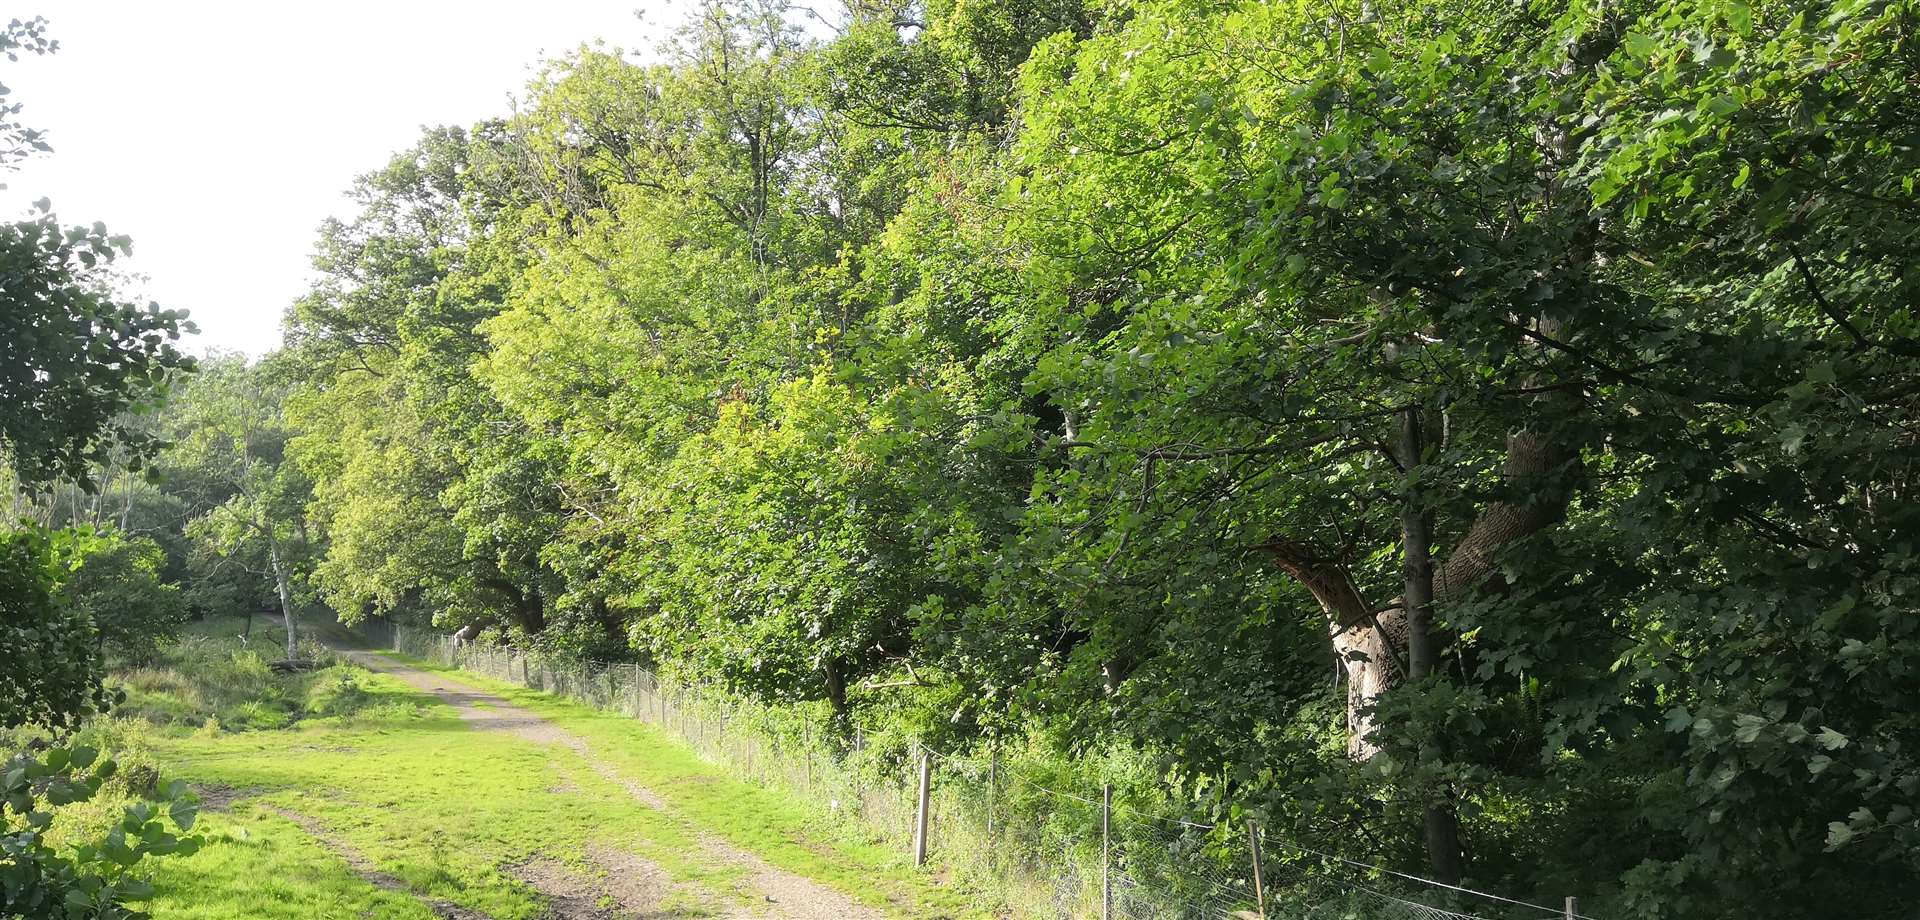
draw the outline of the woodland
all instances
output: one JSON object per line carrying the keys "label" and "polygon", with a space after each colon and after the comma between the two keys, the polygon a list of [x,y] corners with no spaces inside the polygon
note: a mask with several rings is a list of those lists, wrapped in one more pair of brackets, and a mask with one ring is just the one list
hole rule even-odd
{"label": "woodland", "polygon": [[[114,705],[109,659],[154,654],[190,619],[237,608],[283,611],[288,649],[314,610],[601,662],[636,662],[766,707],[818,711],[832,732],[892,724],[945,750],[1019,749],[1069,772],[1095,762],[1127,776],[1131,796],[1204,820],[1256,820],[1275,838],[1406,874],[1620,918],[1910,917],[1920,876],[1920,4],[1909,0],[1370,0],[856,0],[829,17],[769,0],[709,0],[665,48],[638,54],[591,44],[553,60],[498,119],[430,129],[352,186],[352,215],[319,228],[314,288],[286,309],[283,346],[262,359],[182,353],[185,314],[121,300],[111,270],[126,241],[40,213],[0,226],[0,437],[16,483],[0,556],[0,723],[62,731]],[[41,142],[0,106],[0,162]],[[41,26],[15,22],[8,54],[51,50]],[[133,836],[159,855],[193,848],[158,830]],[[88,891],[83,859],[44,884]],[[37,781],[24,772],[4,788],[17,815]],[[8,836],[0,883],[29,863]]]}

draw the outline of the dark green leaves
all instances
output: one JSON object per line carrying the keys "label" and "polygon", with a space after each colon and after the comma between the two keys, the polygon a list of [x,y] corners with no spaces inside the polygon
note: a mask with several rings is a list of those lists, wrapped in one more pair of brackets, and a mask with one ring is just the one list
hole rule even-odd
{"label": "dark green leaves", "polygon": [[194,362],[171,344],[192,327],[174,312],[158,312],[115,299],[97,271],[110,263],[125,242],[107,238],[103,227],[61,229],[51,213],[31,220],[0,224],[0,437],[18,474],[30,484],[65,476],[86,481],[91,467],[120,449],[139,456],[155,449],[151,436],[122,417],[124,412],[152,405],[175,373],[190,370]]}
{"label": "dark green leaves", "polygon": [[[188,836],[197,806],[183,783],[175,780],[156,795],[178,833],[168,828],[154,803],[138,802],[126,807],[119,821],[97,839],[56,850],[41,836],[54,814],[38,806],[58,807],[90,801],[98,792],[113,762],[100,760],[93,749],[53,747],[40,756],[19,755],[8,761],[0,775],[0,792],[9,811],[29,816],[25,828],[0,832],[0,911],[7,915],[67,920],[144,920],[148,915],[128,905],[151,898],[154,887],[132,871],[150,856],[189,855],[198,850],[201,838]],[[86,772],[97,761],[100,768]]]}

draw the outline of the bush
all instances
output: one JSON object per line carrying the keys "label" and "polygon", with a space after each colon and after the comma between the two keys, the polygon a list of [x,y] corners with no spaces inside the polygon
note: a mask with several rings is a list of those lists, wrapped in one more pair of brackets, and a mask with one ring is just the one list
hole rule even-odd
{"label": "bush", "polygon": [[[63,848],[49,832],[58,817],[83,812],[115,774],[115,761],[99,759],[97,749],[53,747],[38,756],[23,754],[10,759],[0,770],[0,916],[86,918],[90,920],[138,920],[149,916],[126,905],[152,896],[152,888],[131,870],[147,856],[188,855],[198,850],[200,838],[188,836],[197,815],[196,803],[178,780],[156,791],[159,803],[138,802],[125,807],[111,828],[84,845]],[[169,821],[178,833],[167,829]]]}
{"label": "bush", "polygon": [[71,728],[88,713],[103,708],[111,700],[102,685],[103,668],[95,647],[92,627],[86,616],[69,607],[58,593],[59,582],[53,536],[38,527],[0,533],[0,622],[8,627],[0,630],[0,727],[38,725],[56,729]]}

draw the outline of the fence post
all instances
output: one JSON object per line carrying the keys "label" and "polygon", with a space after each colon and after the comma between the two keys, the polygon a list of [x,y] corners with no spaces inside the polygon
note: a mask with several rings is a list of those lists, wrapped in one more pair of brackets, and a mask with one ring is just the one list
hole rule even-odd
{"label": "fence post", "polygon": [[918,806],[914,844],[914,865],[923,866],[926,862],[929,821],[930,786],[930,760],[926,747],[921,743],[918,770]]}
{"label": "fence post", "polygon": [[1111,783],[1103,783],[1101,820],[1102,842],[1102,920],[1111,920],[1112,907],[1110,819],[1111,815]]}
{"label": "fence post", "polygon": [[1256,904],[1259,916],[1262,920],[1266,917],[1262,868],[1262,857],[1258,826],[1249,821],[1248,829]]}
{"label": "fence post", "polygon": [[1573,896],[1566,896],[1564,906],[1564,920],[1574,920],[1577,916],[1577,898]]}

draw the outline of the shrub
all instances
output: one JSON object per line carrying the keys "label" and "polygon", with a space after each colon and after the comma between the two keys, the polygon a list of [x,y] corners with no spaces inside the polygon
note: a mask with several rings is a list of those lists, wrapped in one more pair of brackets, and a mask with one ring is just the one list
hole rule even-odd
{"label": "shrub", "polygon": [[152,888],[131,870],[147,856],[188,855],[198,850],[200,838],[189,836],[198,808],[182,782],[175,781],[156,791],[158,803],[139,802],[124,807],[118,822],[87,844],[63,848],[49,831],[63,811],[84,818],[86,809],[115,773],[115,761],[99,759],[96,749],[52,747],[39,756],[22,753],[0,767],[0,882],[0,916],[97,918],[101,920],[139,920],[149,916],[126,905],[152,896]]}
{"label": "shrub", "polygon": [[159,544],[149,538],[128,536],[111,529],[78,528],[56,534],[55,546],[62,572],[60,598],[74,610],[92,620],[101,645],[135,663],[152,661],[161,645],[174,640],[186,618],[187,606],[178,586],[164,581],[165,554]]}

